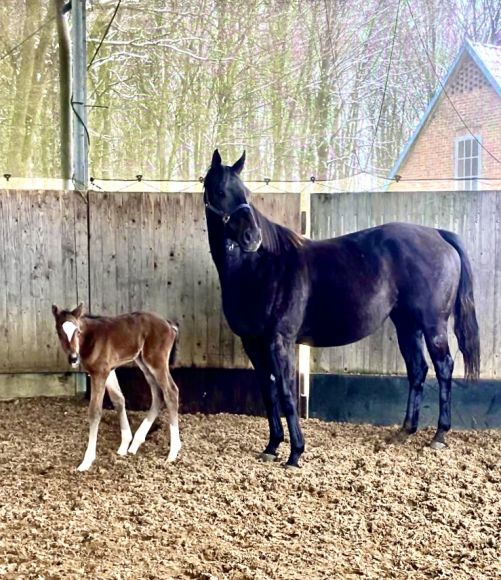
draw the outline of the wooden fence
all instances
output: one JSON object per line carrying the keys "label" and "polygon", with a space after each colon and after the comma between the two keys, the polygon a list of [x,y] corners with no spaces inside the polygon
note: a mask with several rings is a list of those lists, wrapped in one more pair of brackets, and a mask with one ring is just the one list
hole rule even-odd
{"label": "wooden fence", "polygon": [[79,299],[88,300],[87,261],[86,205],[83,199],[73,192],[21,191],[4,190],[0,192],[0,331],[2,338],[0,342],[0,373],[69,370],[59,348],[51,313],[51,303],[74,305]]}
{"label": "wooden fence", "polygon": [[[311,225],[312,238],[319,239],[341,235],[361,229],[392,221],[412,222],[454,231],[462,237],[471,260],[475,278],[475,299],[481,334],[481,377],[494,379],[501,377],[501,192],[402,192],[314,194],[311,201]],[[405,367],[397,346],[396,335],[393,325],[388,321],[380,331],[356,344],[330,349],[312,349],[312,372],[387,374],[405,373]],[[451,352],[455,358],[455,376],[463,377],[463,362],[454,337],[451,332]]]}
{"label": "wooden fence", "polygon": [[[97,314],[113,314],[142,309],[152,310],[181,323],[178,361],[180,366],[246,368],[249,364],[237,338],[230,331],[222,314],[218,277],[209,252],[203,203],[201,193],[147,193],[127,192],[111,193],[89,192],[88,201],[78,193],[57,191],[5,191],[0,191],[0,281],[2,288],[0,308],[0,373],[68,371],[67,362],[59,347],[51,312],[51,303],[67,307],[76,305],[81,299]],[[251,200],[265,213],[297,230],[299,226],[299,194],[267,193],[251,195]]]}
{"label": "wooden fence", "polygon": [[[0,334],[0,373],[68,371],[67,362],[59,347],[53,326],[51,303],[70,307],[82,299],[96,313],[114,314],[139,309],[150,309],[180,322],[179,364],[184,367],[247,368],[248,362],[237,339],[229,330],[222,314],[218,278],[210,256],[201,193],[89,192],[88,201],[78,193],[58,191],[21,191],[5,190],[0,192]],[[448,228],[462,236],[473,264],[477,309],[481,331],[482,378],[499,378],[501,373],[501,192],[391,192],[378,193],[314,194],[311,199],[312,237],[318,239],[342,234],[390,221],[406,221]],[[312,372],[393,374],[404,372],[403,362],[397,348],[393,326],[388,322],[381,331],[357,344],[333,349],[312,349]],[[252,201],[270,217],[299,231],[300,206],[299,194],[266,193],[252,195]],[[459,353],[456,359],[456,376],[462,376],[462,361]],[[452,351],[456,355],[457,347],[453,338]]]}

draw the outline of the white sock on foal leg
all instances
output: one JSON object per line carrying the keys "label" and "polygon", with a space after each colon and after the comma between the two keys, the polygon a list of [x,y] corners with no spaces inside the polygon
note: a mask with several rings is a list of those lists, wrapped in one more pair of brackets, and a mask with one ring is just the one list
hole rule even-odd
{"label": "white sock on foal leg", "polygon": [[118,413],[121,433],[121,444],[117,451],[119,455],[125,456],[127,452],[130,443],[133,437],[127,417],[125,405],[125,400],[121,391],[115,371],[111,371],[106,382],[106,387],[114,407]]}
{"label": "white sock on foal leg", "polygon": [[127,454],[130,444],[133,438],[132,432],[130,428],[126,429],[121,429],[121,443],[119,449],[117,450],[117,454],[124,456]]}
{"label": "white sock on foal leg", "polygon": [[82,472],[82,471],[86,471],[90,468],[94,461],[96,457],[96,448],[98,428],[98,423],[91,425],[89,432],[89,439],[87,448],[82,462],[77,469]]}
{"label": "white sock on foal leg", "polygon": [[175,425],[170,425],[170,447],[168,456],[166,461],[173,462],[177,457],[178,453],[181,448],[182,444],[181,444],[179,432],[179,428],[178,424],[173,424]]}
{"label": "white sock on foal leg", "polygon": [[136,454],[141,444],[145,441],[147,433],[148,433],[153,423],[154,419],[152,420],[147,417],[143,421],[140,426],[137,430],[135,434],[131,444],[127,452],[131,454]]}

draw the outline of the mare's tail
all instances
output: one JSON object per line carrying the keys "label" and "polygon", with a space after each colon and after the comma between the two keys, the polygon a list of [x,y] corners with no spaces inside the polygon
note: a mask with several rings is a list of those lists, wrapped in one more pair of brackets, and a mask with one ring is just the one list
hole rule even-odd
{"label": "mare's tail", "polygon": [[455,303],[454,316],[454,331],[458,341],[459,348],[463,356],[465,369],[465,378],[469,380],[478,380],[480,370],[480,348],[479,329],[475,309],[473,289],[473,276],[470,262],[460,238],[454,233],[442,230],[438,230],[443,239],[451,245],[458,252],[461,262],[461,271],[459,285]]}

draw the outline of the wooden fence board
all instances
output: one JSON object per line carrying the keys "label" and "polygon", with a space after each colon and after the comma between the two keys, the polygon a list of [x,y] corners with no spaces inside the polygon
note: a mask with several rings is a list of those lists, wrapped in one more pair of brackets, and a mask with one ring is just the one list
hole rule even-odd
{"label": "wooden fence board", "polygon": [[[477,313],[481,332],[481,376],[486,379],[501,376],[500,336],[501,312],[501,192],[365,192],[363,193],[317,194],[312,195],[312,236],[315,240],[356,231],[358,225],[368,227],[391,221],[407,221],[455,231],[463,240],[472,263],[475,279],[475,293]],[[406,372],[399,352],[393,325],[388,320],[377,333],[355,344],[333,349],[313,349],[312,372],[341,372],[390,374]],[[463,374],[463,363],[454,335],[450,331],[451,351],[455,358],[455,375],[459,377]],[[367,222],[362,219],[363,215],[367,216]]]}

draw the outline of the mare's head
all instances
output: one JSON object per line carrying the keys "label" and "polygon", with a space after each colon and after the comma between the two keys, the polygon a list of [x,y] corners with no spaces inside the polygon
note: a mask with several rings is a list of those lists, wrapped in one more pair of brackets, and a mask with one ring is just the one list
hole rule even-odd
{"label": "mare's head", "polygon": [[245,160],[245,153],[231,166],[224,166],[217,148],[213,155],[211,166],[204,180],[204,197],[207,213],[211,212],[215,216],[220,219],[224,227],[226,238],[237,243],[244,252],[257,252],[262,242],[262,233],[258,225],[253,211],[246,198],[247,189],[240,178],[240,174],[244,166]]}
{"label": "mare's head", "polygon": [[84,313],[84,307],[82,302],[73,311],[61,310],[55,305],[52,306],[52,312],[54,316],[56,325],[56,329],[62,348],[68,356],[68,361],[73,367],[77,367],[80,363],[80,343],[79,339],[80,331],[81,318]]}

